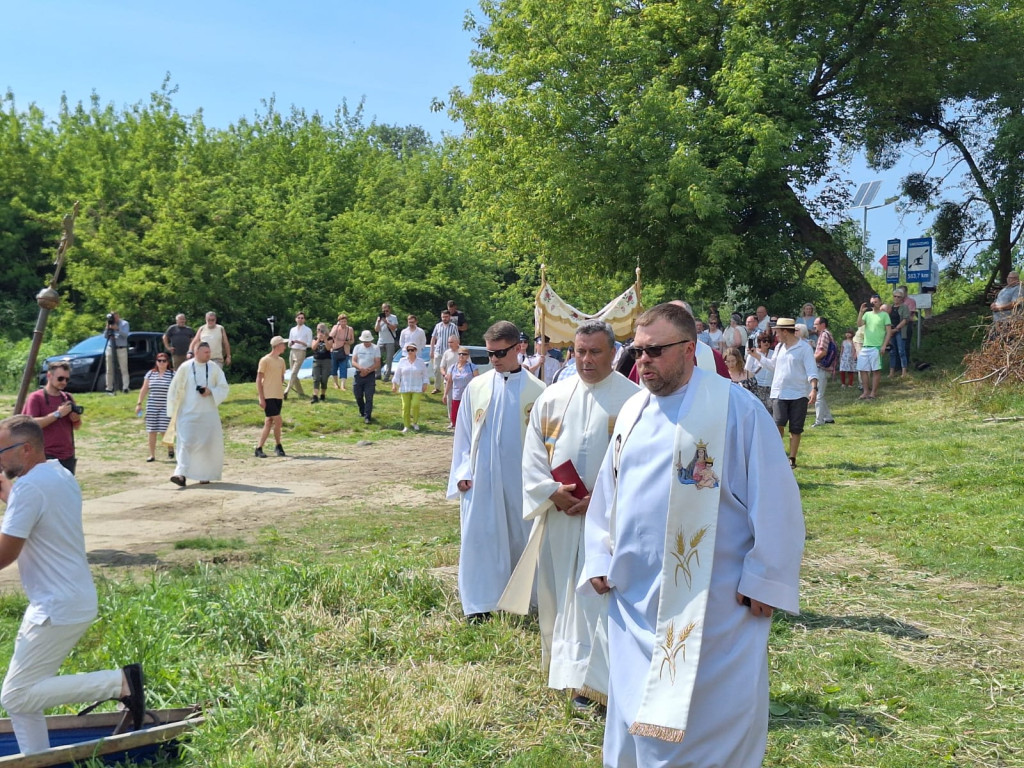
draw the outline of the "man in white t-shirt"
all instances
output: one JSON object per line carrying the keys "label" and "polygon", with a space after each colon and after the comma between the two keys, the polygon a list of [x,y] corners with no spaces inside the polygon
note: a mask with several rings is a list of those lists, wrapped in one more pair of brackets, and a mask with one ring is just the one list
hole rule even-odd
{"label": "man in white t-shirt", "polygon": [[386,381],[391,378],[393,358],[395,354],[399,337],[397,316],[392,313],[391,306],[386,302],[381,305],[381,310],[375,323],[375,330],[378,335],[378,345],[381,357],[381,366],[379,377]]}
{"label": "man in white t-shirt", "polygon": [[797,336],[797,325],[794,318],[778,318],[774,328],[779,341],[774,357],[769,357],[755,348],[749,351],[764,367],[774,371],[770,394],[774,404],[773,417],[782,437],[788,423],[790,432],[789,460],[792,468],[797,466],[797,455],[808,408],[815,405],[818,391],[818,368],[812,347]]}
{"label": "man in white t-shirt", "polygon": [[355,370],[353,385],[353,394],[361,416],[366,424],[370,424],[371,420],[377,373],[381,366],[382,357],[380,349],[373,342],[373,334],[368,330],[364,330],[360,335],[359,339],[360,343],[353,347],[351,354],[351,362]]}
{"label": "man in white t-shirt", "polygon": [[96,700],[122,699],[135,729],[141,727],[145,712],[142,669],[136,664],[117,669],[65,676],[56,675],[62,663],[97,616],[97,596],[86,557],[82,519],[82,494],[74,477],[55,460],[46,461],[42,430],[30,416],[20,415],[0,421],[0,499],[7,505],[0,531],[0,570],[16,562],[29,604],[14,643],[14,650],[0,696],[0,703],[7,710],[22,754],[46,751],[50,746],[44,710],[61,705]]}
{"label": "man in white t-shirt", "polygon": [[296,325],[290,330],[288,341],[290,369],[289,380],[283,394],[285,401],[293,388],[300,397],[305,397],[301,382],[298,375],[307,353],[312,344],[313,338],[312,330],[306,325],[304,312],[299,312],[296,317]]}

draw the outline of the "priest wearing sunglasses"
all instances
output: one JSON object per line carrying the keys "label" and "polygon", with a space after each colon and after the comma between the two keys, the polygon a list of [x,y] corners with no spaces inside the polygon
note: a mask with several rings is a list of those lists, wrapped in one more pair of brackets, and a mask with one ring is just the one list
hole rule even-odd
{"label": "priest wearing sunglasses", "polygon": [[68,362],[60,361],[50,364],[46,374],[47,379],[45,386],[29,395],[21,413],[32,417],[43,430],[45,459],[55,459],[70,472],[74,475],[76,466],[74,432],[81,424],[81,409],[77,407],[71,395],[65,391],[71,374]]}
{"label": "priest wearing sunglasses", "polygon": [[451,469],[447,496],[460,501],[461,536],[458,583],[464,615],[469,623],[480,623],[490,618],[526,545],[532,523],[523,519],[523,489],[522,466],[523,445],[533,405],[545,385],[522,366],[517,355],[521,332],[512,322],[500,321],[485,331],[484,338],[492,370],[473,379],[463,394],[456,421]]}

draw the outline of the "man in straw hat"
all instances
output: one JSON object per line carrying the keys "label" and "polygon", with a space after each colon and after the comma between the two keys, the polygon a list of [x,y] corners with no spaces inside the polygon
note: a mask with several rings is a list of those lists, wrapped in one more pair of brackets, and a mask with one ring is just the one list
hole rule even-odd
{"label": "man in straw hat", "polygon": [[721,766],[752,768],[760,767],[766,747],[769,703],[767,641],[774,609],[796,612],[804,529],[799,492],[771,422],[759,401],[720,377],[695,367],[693,349],[696,331],[692,314],[671,304],[658,304],[639,317],[633,347],[644,389],[628,400],[621,409],[587,509],[585,532],[586,560],[579,592],[610,595],[608,626],[610,678],[604,757],[605,766]]}
{"label": "man in straw hat", "polygon": [[793,318],[779,317],[774,326],[779,343],[774,356],[761,355],[760,350],[750,349],[750,354],[760,361],[766,369],[774,371],[770,393],[773,404],[773,414],[780,436],[784,436],[787,423],[790,431],[789,458],[791,467],[796,468],[798,450],[805,423],[808,408],[816,403],[818,384],[818,369],[813,348],[797,335],[797,324]]}
{"label": "man in straw hat", "polygon": [[365,329],[360,335],[359,339],[360,343],[354,347],[351,354],[352,364],[355,370],[353,385],[353,392],[360,414],[366,424],[370,424],[371,420],[376,383],[376,373],[380,370],[382,358],[380,348],[373,343],[373,335],[371,331]]}

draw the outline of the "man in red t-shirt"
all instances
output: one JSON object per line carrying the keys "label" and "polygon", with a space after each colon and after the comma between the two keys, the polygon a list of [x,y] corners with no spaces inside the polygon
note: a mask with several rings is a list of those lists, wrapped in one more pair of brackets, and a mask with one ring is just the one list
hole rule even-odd
{"label": "man in red t-shirt", "polygon": [[75,455],[74,430],[80,426],[81,416],[73,410],[74,400],[65,390],[70,376],[70,366],[67,362],[59,361],[50,365],[47,371],[47,382],[45,386],[29,395],[21,413],[32,417],[43,430],[45,459],[56,459],[70,472],[74,475],[77,462]]}

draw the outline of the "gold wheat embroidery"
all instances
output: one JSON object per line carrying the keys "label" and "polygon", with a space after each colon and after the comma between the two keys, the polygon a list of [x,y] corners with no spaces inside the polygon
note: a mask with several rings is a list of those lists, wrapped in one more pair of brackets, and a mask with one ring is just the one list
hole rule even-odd
{"label": "gold wheat embroidery", "polygon": [[686,657],[685,642],[696,626],[696,622],[690,622],[676,637],[674,629],[674,619],[668,623],[665,643],[658,646],[665,655],[659,670],[659,677],[663,676],[665,665],[669,666],[670,682],[674,685],[676,673],[676,656],[681,652],[684,663]]}
{"label": "gold wheat embroidery", "polygon": [[674,571],[674,580],[677,587],[679,570],[683,572],[687,587],[690,588],[692,583],[692,575],[690,562],[695,559],[698,567],[700,564],[698,547],[708,530],[708,525],[699,529],[688,542],[681,527],[676,535],[676,550],[670,554],[678,561]]}

